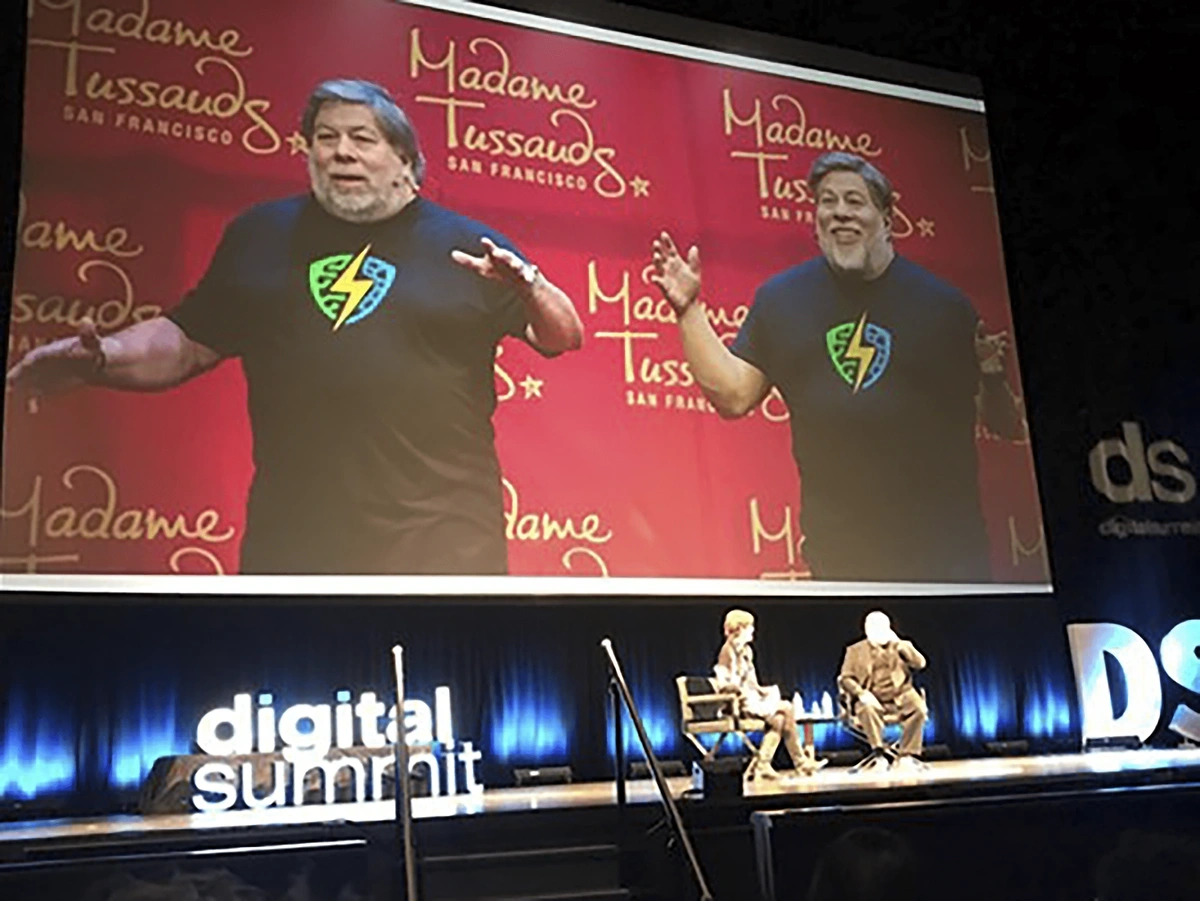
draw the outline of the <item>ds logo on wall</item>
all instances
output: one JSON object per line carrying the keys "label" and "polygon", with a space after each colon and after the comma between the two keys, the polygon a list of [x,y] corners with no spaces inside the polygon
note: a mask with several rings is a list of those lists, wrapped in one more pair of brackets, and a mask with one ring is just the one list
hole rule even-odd
{"label": "ds logo on wall", "polygon": [[358,323],[377,309],[395,281],[396,267],[380,258],[368,255],[372,245],[368,244],[354,256],[350,254],[335,254],[313,261],[308,268],[310,293],[319,310],[333,322],[332,330],[336,332],[344,325]]}
{"label": "ds logo on wall", "polygon": [[1196,479],[1188,469],[1189,457],[1185,449],[1176,442],[1165,439],[1146,444],[1139,424],[1135,422],[1122,422],[1122,438],[1100,439],[1089,454],[1090,475],[1094,488],[1113,503],[1160,502],[1179,504],[1187,503],[1195,497],[1197,489]]}
{"label": "ds logo on wall", "polygon": [[836,371],[852,388],[852,394],[872,387],[887,369],[892,345],[892,334],[877,324],[867,322],[865,312],[858,321],[843,323],[828,330],[826,337],[827,349]]}

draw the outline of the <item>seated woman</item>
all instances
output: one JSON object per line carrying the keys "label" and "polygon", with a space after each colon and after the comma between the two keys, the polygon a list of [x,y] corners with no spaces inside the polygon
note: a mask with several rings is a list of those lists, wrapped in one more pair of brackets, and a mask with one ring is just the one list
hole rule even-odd
{"label": "seated woman", "polygon": [[745,610],[735,609],[726,614],[724,625],[725,640],[714,668],[717,690],[721,692],[736,692],[742,700],[742,714],[764,719],[766,727],[758,755],[748,771],[749,778],[777,779],[780,774],[773,768],[772,761],[782,738],[797,774],[810,774],[815,767],[813,762],[804,752],[798,735],[794,709],[791,702],[783,700],[778,686],[761,686],[758,681],[750,645],[754,636],[754,616]]}

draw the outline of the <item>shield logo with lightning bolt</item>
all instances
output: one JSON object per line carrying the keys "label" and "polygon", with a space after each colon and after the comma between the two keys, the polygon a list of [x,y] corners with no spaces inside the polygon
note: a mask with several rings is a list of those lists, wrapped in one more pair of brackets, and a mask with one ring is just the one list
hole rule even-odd
{"label": "shield logo with lightning bolt", "polygon": [[854,394],[873,386],[887,369],[892,345],[892,334],[882,327],[868,322],[866,313],[856,322],[841,323],[826,332],[826,346],[836,371],[847,384],[851,385]]}
{"label": "shield logo with lightning bolt", "polygon": [[334,323],[332,329],[335,333],[344,325],[357,323],[375,311],[392,286],[396,275],[396,267],[380,258],[369,255],[371,245],[367,244],[357,255],[339,254],[328,256],[312,262],[308,269],[310,293],[319,310]]}

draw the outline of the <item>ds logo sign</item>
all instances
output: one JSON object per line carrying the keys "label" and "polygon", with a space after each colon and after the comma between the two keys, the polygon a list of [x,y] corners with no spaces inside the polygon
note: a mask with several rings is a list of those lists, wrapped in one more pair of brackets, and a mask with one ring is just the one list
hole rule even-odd
{"label": "ds logo sign", "polygon": [[[1135,736],[1143,743],[1155,732],[1161,719],[1163,699],[1159,665],[1149,644],[1131,628],[1115,623],[1068,624],[1067,630],[1080,704],[1082,740]],[[1158,648],[1162,669],[1169,679],[1191,692],[1200,693],[1200,618],[1180,622],[1164,636]],[[1200,713],[1180,702],[1174,711],[1168,729],[1193,742],[1200,742]],[[1125,683],[1127,700],[1123,711],[1116,712],[1106,658],[1118,668]]]}
{"label": "ds logo sign", "polygon": [[1115,503],[1149,502],[1155,501],[1180,504],[1190,502],[1196,496],[1197,482],[1187,467],[1189,458],[1185,448],[1173,441],[1164,439],[1145,444],[1140,426],[1135,422],[1122,422],[1122,438],[1103,439],[1096,444],[1089,454],[1089,466],[1092,482],[1096,490]]}

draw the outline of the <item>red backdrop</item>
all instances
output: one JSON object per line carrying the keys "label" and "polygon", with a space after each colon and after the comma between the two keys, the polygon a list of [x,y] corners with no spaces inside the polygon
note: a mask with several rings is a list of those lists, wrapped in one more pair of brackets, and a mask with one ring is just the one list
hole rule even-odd
{"label": "red backdrop", "polygon": [[[415,120],[430,166],[424,194],[507,233],[576,303],[588,335],[583,351],[546,361],[518,342],[505,342],[496,363],[498,447],[506,481],[511,570],[515,574],[803,578],[807,572],[798,544],[798,487],[784,405],[775,398],[738,423],[720,422],[680,364],[684,357],[669,308],[646,278],[650,239],[662,228],[703,249],[706,295],[731,335],[764,278],[817,252],[804,174],[815,155],[837,144],[865,153],[887,172],[899,189],[898,250],[967,292],[991,331],[1012,329],[982,114],[709,63],[379,0],[298,0],[281,5],[155,0],[32,0],[19,241],[9,363],[39,343],[65,335],[87,313],[109,332],[173,306],[204,270],[225,223],[250,204],[307,189],[299,116],[309,90],[325,77],[362,77],[387,86]],[[6,572],[146,573],[235,571],[251,463],[242,374],[229,363],[177,390],[151,396],[89,390],[30,406],[6,404],[1,554]],[[979,435],[981,486],[998,582],[1048,581],[1030,447]],[[478,141],[495,128],[513,136],[520,155],[494,155]]]}

